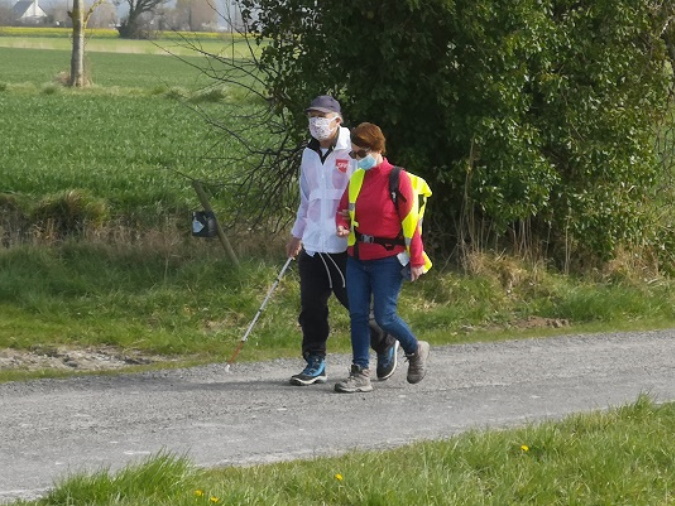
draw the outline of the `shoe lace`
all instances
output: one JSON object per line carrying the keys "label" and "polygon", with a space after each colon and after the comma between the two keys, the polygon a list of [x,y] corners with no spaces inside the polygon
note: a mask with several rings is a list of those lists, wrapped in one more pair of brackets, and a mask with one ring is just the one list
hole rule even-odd
{"label": "shoe lace", "polygon": [[357,382],[358,380],[359,372],[357,371],[351,371],[350,369],[350,373],[348,377],[345,381],[345,384],[352,384]]}

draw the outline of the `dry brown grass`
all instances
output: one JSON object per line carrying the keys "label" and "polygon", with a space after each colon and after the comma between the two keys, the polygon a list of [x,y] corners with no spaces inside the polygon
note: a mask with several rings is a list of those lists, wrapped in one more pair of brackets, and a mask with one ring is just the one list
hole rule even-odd
{"label": "dry brown grass", "polygon": [[[2,214],[0,221],[0,246],[7,249],[24,245],[44,247],[52,247],[57,246],[68,240],[76,240],[122,252],[132,249],[149,251],[165,256],[168,260],[174,256],[183,256],[187,250],[196,255],[220,257],[227,254],[217,237],[205,239],[192,236],[188,218],[166,217],[163,223],[148,227],[127,224],[123,219],[109,220],[103,223],[91,220],[77,222],[76,227],[77,233],[64,233],[62,221],[50,217],[33,223],[18,210],[10,211],[7,207],[1,208]],[[225,233],[240,261],[251,257],[260,258],[278,258],[285,254],[286,233],[273,235],[244,230],[226,230]]]}
{"label": "dry brown grass", "polygon": [[637,248],[631,251],[623,249],[618,250],[613,259],[606,263],[601,270],[600,273],[603,278],[617,280],[642,283],[646,281],[652,281],[662,277],[659,260],[650,248]]}
{"label": "dry brown grass", "polygon": [[465,257],[465,269],[467,274],[495,280],[497,284],[503,288],[507,294],[512,292],[516,288],[525,283],[533,284],[540,281],[542,273],[545,272],[545,267],[542,262],[528,262],[522,259],[512,256],[487,252],[470,252]]}

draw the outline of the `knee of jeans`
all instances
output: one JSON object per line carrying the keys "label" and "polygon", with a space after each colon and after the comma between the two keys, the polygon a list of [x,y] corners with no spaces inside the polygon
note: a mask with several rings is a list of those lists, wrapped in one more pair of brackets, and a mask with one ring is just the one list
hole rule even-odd
{"label": "knee of jeans", "polygon": [[390,330],[395,324],[397,318],[396,313],[391,312],[393,313],[377,314],[376,313],[375,320],[378,326],[382,329],[386,331],[390,331]]}
{"label": "knee of jeans", "polygon": [[350,309],[350,319],[355,322],[364,323],[368,323],[370,327],[370,321],[371,321],[368,313],[366,313],[359,311],[351,311]]}

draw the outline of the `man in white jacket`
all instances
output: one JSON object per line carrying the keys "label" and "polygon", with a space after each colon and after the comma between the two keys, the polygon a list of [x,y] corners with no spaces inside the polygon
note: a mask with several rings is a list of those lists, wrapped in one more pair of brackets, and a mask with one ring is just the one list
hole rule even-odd
{"label": "man in white jacket", "polygon": [[[328,300],[332,292],[342,305],[348,309],[345,275],[347,240],[336,235],[335,217],[340,199],[356,166],[354,160],[350,157],[351,143],[349,130],[341,126],[343,119],[339,102],[331,96],[322,95],[314,99],[306,110],[311,138],[302,155],[300,181],[300,203],[287,247],[288,257],[298,257],[298,266],[300,278],[301,310],[298,320],[302,329],[302,353],[307,365],[302,372],[291,377],[291,385],[304,385],[327,382],[326,365],[326,343],[330,330],[328,319]],[[386,380],[393,374],[396,367],[398,341],[381,330],[371,317],[371,345],[378,357],[377,374],[379,380]]]}

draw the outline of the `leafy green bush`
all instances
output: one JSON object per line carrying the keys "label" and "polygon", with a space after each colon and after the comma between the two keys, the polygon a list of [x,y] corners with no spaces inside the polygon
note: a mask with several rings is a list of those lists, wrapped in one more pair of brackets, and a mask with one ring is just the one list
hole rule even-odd
{"label": "leafy green bush", "polygon": [[306,134],[305,105],[316,94],[331,93],[342,101],[348,122],[373,121],[382,127],[388,139],[391,160],[427,177],[436,193],[429,206],[434,222],[442,224],[448,245],[484,247],[510,237],[511,244],[526,241],[563,263],[574,257],[593,261],[609,259],[619,246],[639,243],[650,226],[647,190],[653,185],[660,167],[653,149],[653,125],[666,106],[669,80],[664,68],[668,56],[661,36],[664,21],[675,9],[669,2],[656,7],[650,0],[515,0],[507,3],[495,0],[401,0],[345,2],[241,0],[260,43],[266,42],[259,65],[269,76],[265,82],[279,114],[291,114],[298,143]]}

